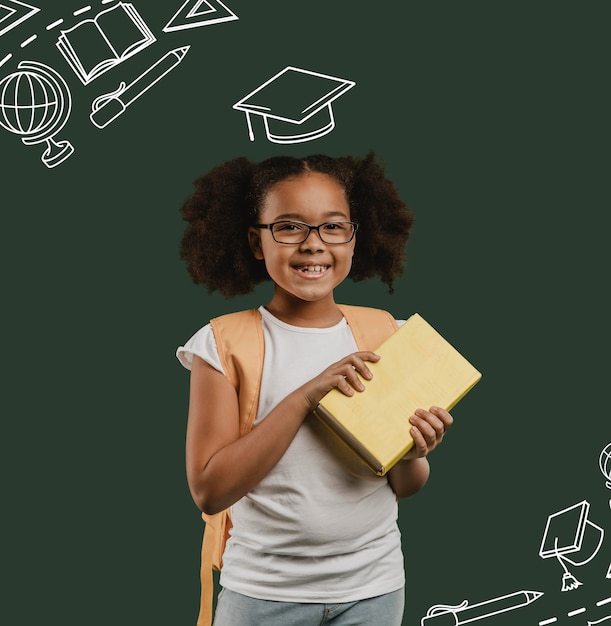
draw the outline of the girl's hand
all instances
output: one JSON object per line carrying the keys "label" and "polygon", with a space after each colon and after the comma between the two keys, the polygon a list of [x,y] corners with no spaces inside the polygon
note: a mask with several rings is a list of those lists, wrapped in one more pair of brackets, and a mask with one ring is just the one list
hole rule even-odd
{"label": "girl's hand", "polygon": [[453,419],[449,412],[441,408],[433,406],[427,411],[419,408],[409,419],[412,425],[410,432],[414,440],[414,445],[402,460],[410,460],[427,456],[435,447],[440,444],[445,434],[452,424]]}
{"label": "girl's hand", "polygon": [[331,365],[320,374],[302,386],[299,390],[304,396],[311,412],[317,407],[320,401],[331,389],[336,388],[347,396],[352,396],[356,391],[361,392],[366,388],[357,374],[361,375],[365,380],[369,380],[374,376],[367,366],[365,362],[377,362],[381,357],[373,352],[361,351],[352,354]]}

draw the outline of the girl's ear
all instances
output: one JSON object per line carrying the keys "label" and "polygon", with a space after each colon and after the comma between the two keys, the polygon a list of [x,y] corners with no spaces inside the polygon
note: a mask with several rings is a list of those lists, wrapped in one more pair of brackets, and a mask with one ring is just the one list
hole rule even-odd
{"label": "girl's ear", "polygon": [[254,256],[258,260],[263,260],[264,258],[261,243],[260,230],[253,227],[249,227],[248,234],[249,244]]}

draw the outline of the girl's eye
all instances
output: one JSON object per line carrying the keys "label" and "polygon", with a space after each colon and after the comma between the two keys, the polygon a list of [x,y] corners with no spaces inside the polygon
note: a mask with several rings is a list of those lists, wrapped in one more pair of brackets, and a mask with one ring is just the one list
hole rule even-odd
{"label": "girl's eye", "polygon": [[347,223],[339,222],[331,222],[324,225],[324,230],[329,232],[334,231],[341,231],[346,230],[347,225],[345,224]]}
{"label": "girl's eye", "polygon": [[280,223],[276,225],[276,230],[281,231],[297,231],[302,230],[302,226],[298,224],[289,222],[287,223]]}

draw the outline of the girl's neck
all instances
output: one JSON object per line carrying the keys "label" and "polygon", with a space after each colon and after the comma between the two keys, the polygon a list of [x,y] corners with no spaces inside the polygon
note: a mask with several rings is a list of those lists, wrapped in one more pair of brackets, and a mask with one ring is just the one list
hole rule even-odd
{"label": "girl's neck", "polygon": [[270,302],[265,307],[273,316],[290,325],[311,328],[322,328],[334,326],[342,319],[343,315],[334,300],[332,292],[322,300],[314,301],[307,301],[286,297],[286,294],[275,292]]}

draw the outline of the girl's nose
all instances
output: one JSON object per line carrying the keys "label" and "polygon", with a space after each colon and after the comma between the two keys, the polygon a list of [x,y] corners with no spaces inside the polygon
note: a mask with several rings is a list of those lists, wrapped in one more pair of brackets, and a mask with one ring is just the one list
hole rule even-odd
{"label": "girl's nose", "polygon": [[301,249],[306,250],[318,250],[323,249],[325,245],[320,236],[318,230],[314,229],[311,229],[305,241],[300,245]]}

